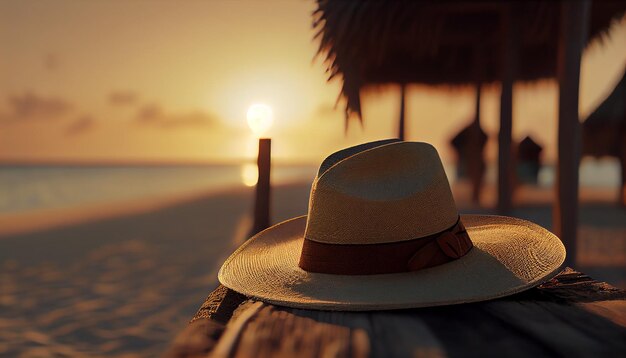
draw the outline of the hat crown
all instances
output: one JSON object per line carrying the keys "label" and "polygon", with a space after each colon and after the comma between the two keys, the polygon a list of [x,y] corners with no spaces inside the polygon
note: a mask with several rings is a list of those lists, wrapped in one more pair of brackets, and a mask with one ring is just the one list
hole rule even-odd
{"label": "hat crown", "polygon": [[360,152],[338,162],[318,176],[312,186],[305,235],[306,239],[322,243],[339,244],[372,244],[396,242],[416,239],[441,232],[456,224],[459,216],[442,163],[435,148],[429,144],[418,142],[396,142],[383,145]]}

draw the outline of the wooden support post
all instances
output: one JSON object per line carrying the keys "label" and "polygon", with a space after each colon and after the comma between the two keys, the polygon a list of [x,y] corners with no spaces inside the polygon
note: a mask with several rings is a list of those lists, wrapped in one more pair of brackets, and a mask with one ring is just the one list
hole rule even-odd
{"label": "wooden support post", "polygon": [[470,131],[471,134],[470,139],[470,146],[469,146],[474,153],[470,153],[470,159],[468,171],[472,184],[472,202],[475,204],[479,204],[481,195],[484,166],[483,153],[483,149],[480,136],[480,112],[481,90],[481,82],[477,81],[476,86],[476,97],[474,123],[471,125],[475,127],[475,130]]}
{"label": "wooden support post", "polygon": [[479,81],[476,82],[475,104],[475,115],[474,120],[479,126],[480,124],[480,113],[481,97],[481,93],[482,83]]}
{"label": "wooden support post", "polygon": [[504,13],[502,24],[503,28],[502,52],[501,65],[501,92],[500,115],[500,125],[498,137],[498,188],[497,211],[501,214],[509,214],[512,204],[512,185],[513,171],[512,138],[513,91],[515,77],[517,73],[519,48],[519,32],[516,15],[513,13],[515,4],[511,4]]}
{"label": "wooden support post", "polygon": [[559,100],[558,121],[558,154],[556,188],[556,201],[553,212],[553,231],[560,237],[567,249],[566,265],[573,265],[576,261],[577,252],[576,247],[578,221],[578,200],[579,166],[581,147],[581,132],[578,109],[579,105],[579,84],[581,55],[586,41],[590,6],[590,1],[566,1],[561,3],[561,21],[558,60]]}
{"label": "wooden support post", "polygon": [[[621,206],[626,207],[626,130],[622,130],[620,134],[621,138],[621,143],[619,143],[620,149],[619,147],[620,152],[619,161],[621,169],[621,178],[620,183],[619,198],[618,200]],[[624,114],[626,117],[626,110]],[[626,118],[624,122],[626,125]]]}
{"label": "wooden support post", "polygon": [[402,84],[401,87],[401,96],[400,109],[399,118],[398,139],[399,139],[403,141],[405,140],[405,122],[406,110],[405,105],[406,89],[406,85]]}
{"label": "wooden support post", "polygon": [[621,169],[621,176],[618,202],[622,207],[626,207],[626,90],[623,90],[623,98],[622,98],[625,108],[622,120],[622,124],[619,128],[618,141],[618,146],[619,154],[618,158],[620,163]]}
{"label": "wooden support post", "polygon": [[261,138],[259,141],[259,149],[257,162],[258,170],[258,180],[256,186],[254,209],[254,222],[251,234],[251,236],[269,227],[270,225],[270,180],[271,156],[271,139],[267,138]]}

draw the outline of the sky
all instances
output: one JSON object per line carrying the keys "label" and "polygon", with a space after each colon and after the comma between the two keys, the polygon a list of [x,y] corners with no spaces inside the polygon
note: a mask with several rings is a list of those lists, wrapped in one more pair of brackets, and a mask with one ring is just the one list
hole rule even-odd
{"label": "sky", "polygon": [[[248,160],[256,155],[256,139],[246,124],[246,112],[252,103],[265,103],[273,108],[274,122],[267,135],[272,138],[273,157],[279,162],[319,163],[326,155],[349,145],[395,136],[399,107],[399,89],[392,85],[368,90],[363,95],[364,122],[351,121],[346,133],[344,129],[343,103],[334,108],[341,84],[337,81],[328,83],[322,58],[315,58],[318,44],[313,38],[311,14],[315,7],[314,0],[275,0],[151,1],[0,0],[0,162],[226,162]],[[407,139],[430,142],[438,149],[445,162],[454,159],[448,141],[473,115],[474,97],[473,88],[446,89],[412,86],[408,90]],[[626,61],[626,19],[610,28],[609,36],[588,46],[582,60],[580,112],[583,119],[607,96],[624,72]],[[530,135],[545,147],[545,160],[554,161],[556,146],[557,89],[555,81],[544,80],[537,83],[516,85],[514,97],[514,140]],[[482,100],[482,123],[490,138],[487,153],[489,159],[495,159],[499,104],[499,87],[493,84],[484,89]]]}

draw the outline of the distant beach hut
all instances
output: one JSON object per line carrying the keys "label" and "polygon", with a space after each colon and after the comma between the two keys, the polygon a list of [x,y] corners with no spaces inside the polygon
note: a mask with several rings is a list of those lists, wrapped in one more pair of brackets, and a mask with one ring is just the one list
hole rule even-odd
{"label": "distant beach hut", "polygon": [[401,87],[398,138],[404,138],[406,86],[410,84],[449,85],[476,85],[479,89],[481,83],[496,82],[501,84],[500,126],[498,138],[498,210],[506,214],[511,208],[513,165],[512,141],[513,81],[531,81],[543,78],[559,78],[559,157],[556,189],[558,201],[554,214],[554,231],[572,248],[570,257],[576,257],[573,247],[576,240],[578,201],[578,175],[580,132],[578,109],[580,62],[582,50],[589,40],[605,32],[613,21],[620,19],[626,10],[626,2],[598,1],[532,1],[516,2],[494,1],[465,2],[459,1],[367,1],[318,0],[313,25],[318,31],[316,36],[320,41],[319,53],[325,53],[329,80],[338,77],[342,78],[341,96],[346,100],[346,124],[352,113],[362,120],[360,92],[364,87],[395,83]]}
{"label": "distant beach hut", "polygon": [[479,202],[482,187],[485,168],[485,163],[483,153],[488,137],[477,120],[473,120],[469,125],[465,127],[456,135],[452,138],[450,142],[454,149],[457,155],[457,170],[456,174],[458,179],[469,179],[472,184],[472,200],[475,204]]}
{"label": "distant beach hut", "polygon": [[540,155],[543,150],[543,148],[529,136],[526,136],[519,144],[516,153],[516,163],[517,177],[520,183],[523,183],[536,185],[538,182],[538,176],[541,165]]}
{"label": "distant beach hut", "polygon": [[588,155],[596,157],[608,156],[618,158],[621,168],[620,193],[619,201],[622,205],[626,205],[626,92],[626,70],[624,75],[604,101],[587,117],[582,126],[583,150],[583,155]]}

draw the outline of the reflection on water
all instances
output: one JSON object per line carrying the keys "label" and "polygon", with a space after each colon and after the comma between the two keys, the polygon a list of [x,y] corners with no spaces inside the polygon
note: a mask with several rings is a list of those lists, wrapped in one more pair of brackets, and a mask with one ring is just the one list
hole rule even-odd
{"label": "reflection on water", "polygon": [[254,164],[250,163],[246,163],[241,166],[241,177],[242,183],[246,186],[251,187],[256,185],[258,180],[258,167]]}

